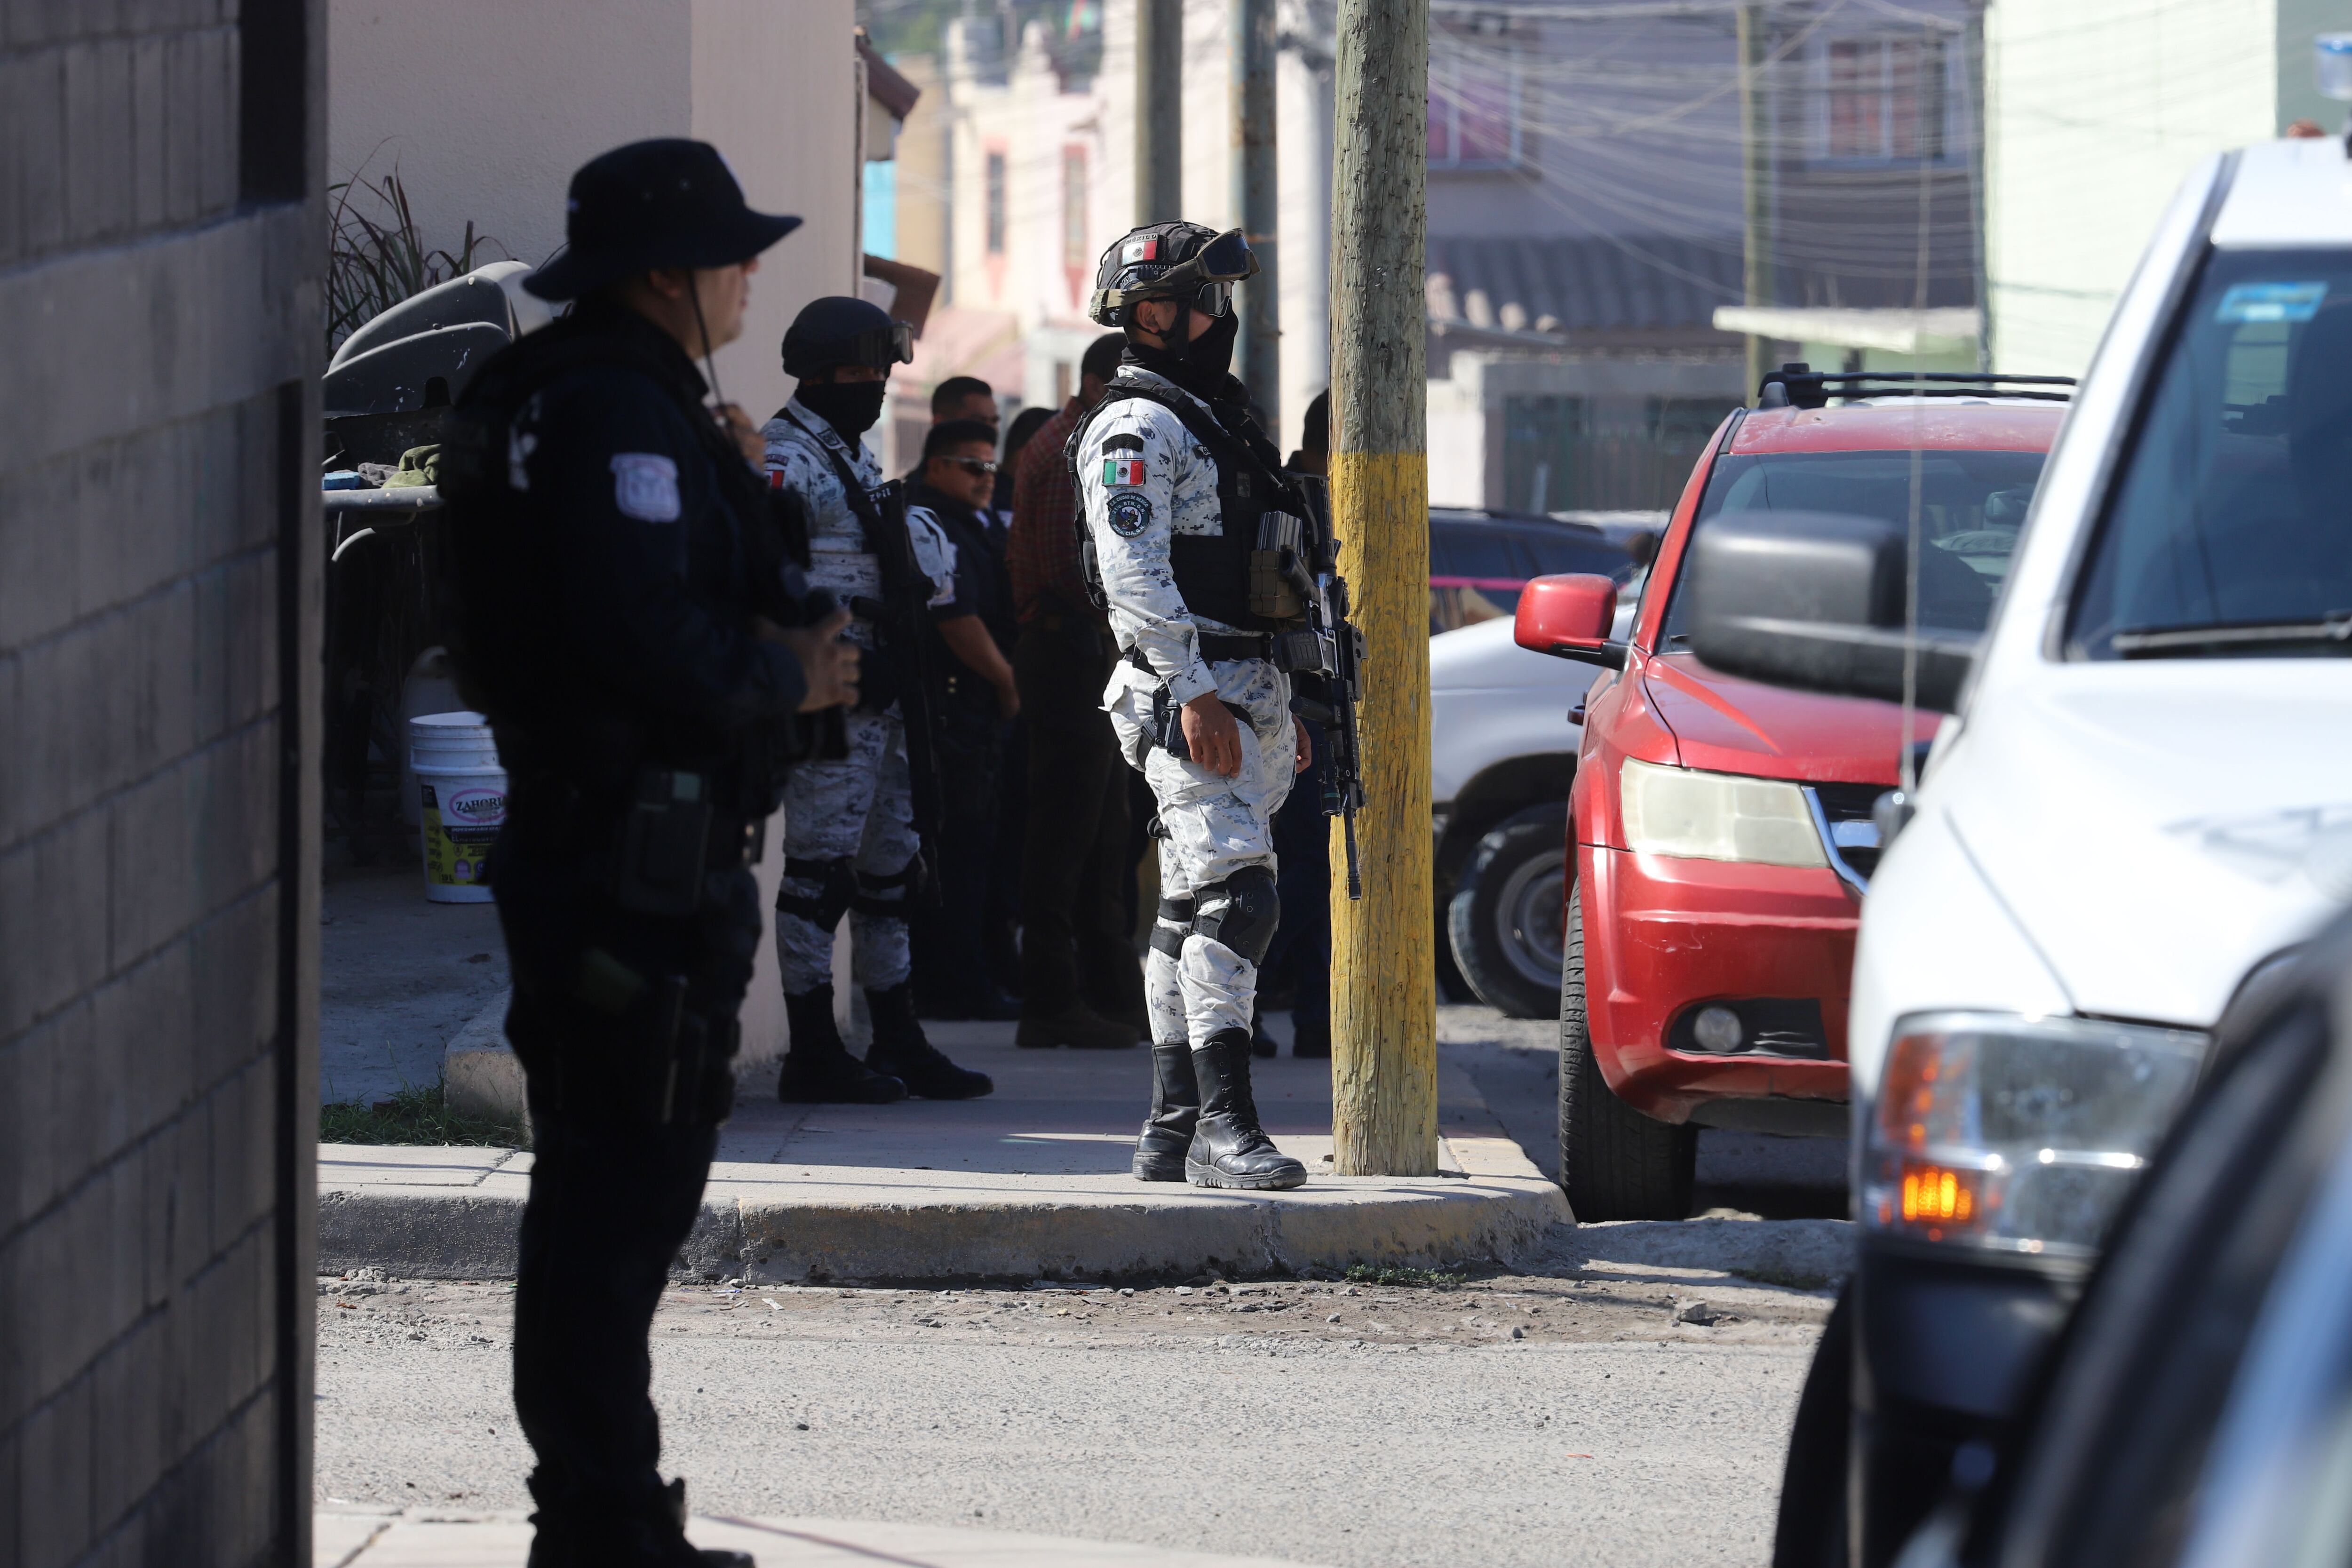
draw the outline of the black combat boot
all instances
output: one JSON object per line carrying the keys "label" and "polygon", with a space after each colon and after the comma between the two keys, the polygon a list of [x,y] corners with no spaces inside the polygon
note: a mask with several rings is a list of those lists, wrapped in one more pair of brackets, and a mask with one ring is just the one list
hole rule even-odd
{"label": "black combat boot", "polygon": [[1191,1052],[1202,1093],[1201,1111],[1185,1159],[1185,1175],[1192,1184],[1206,1186],[1258,1190],[1297,1187],[1307,1179],[1302,1163],[1280,1152],[1260,1125],[1250,1089],[1252,1042],[1247,1028],[1226,1027]]}
{"label": "black combat boot", "polygon": [[841,1040],[834,1016],[834,991],[828,983],[800,994],[785,994],[790,1039],[779,1080],[777,1094],[782,1103],[807,1104],[835,1103],[885,1104],[906,1099],[908,1087],[898,1079],[877,1071],[853,1056]]}
{"label": "black combat boot", "polygon": [[910,984],[903,983],[892,989],[866,991],[874,1036],[866,1064],[878,1073],[887,1073],[904,1083],[908,1091],[919,1098],[959,1100],[984,1097],[992,1091],[992,1079],[984,1073],[961,1068],[929,1043],[916,1016]]}
{"label": "black combat boot", "polygon": [[1186,1179],[1186,1152],[1191,1145],[1201,1108],[1200,1088],[1189,1043],[1181,1040],[1153,1044],[1154,1088],[1150,1112],[1139,1133],[1132,1163],[1132,1174],[1140,1181],[1181,1182]]}
{"label": "black combat boot", "polygon": [[638,1504],[615,1506],[612,1499],[554,1500],[545,1496],[538,1476],[529,1483],[541,1507],[530,1518],[536,1528],[526,1568],[756,1568],[756,1560],[750,1553],[726,1549],[698,1549],[687,1541],[684,1481],[675,1478]]}

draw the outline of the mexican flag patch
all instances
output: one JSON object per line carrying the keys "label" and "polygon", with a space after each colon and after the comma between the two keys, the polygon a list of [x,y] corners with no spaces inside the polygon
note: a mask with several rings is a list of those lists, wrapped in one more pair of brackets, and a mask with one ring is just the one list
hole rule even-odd
{"label": "mexican flag patch", "polygon": [[1123,457],[1112,456],[1104,458],[1103,483],[1107,486],[1118,487],[1134,487],[1145,484],[1145,466],[1140,457]]}
{"label": "mexican flag patch", "polygon": [[1159,245],[1158,236],[1129,240],[1121,247],[1121,265],[1156,260]]}

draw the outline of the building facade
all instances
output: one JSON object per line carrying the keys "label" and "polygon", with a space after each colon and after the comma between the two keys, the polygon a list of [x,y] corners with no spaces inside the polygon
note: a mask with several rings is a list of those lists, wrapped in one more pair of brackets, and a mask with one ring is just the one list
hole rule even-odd
{"label": "building facade", "polygon": [[324,233],[324,6],[317,0],[247,0],[236,7],[48,7],[15,13],[0,47],[0,338],[10,345],[0,391],[0,1559],[29,1568],[83,1563],[265,1564],[310,1561],[318,890],[320,520],[317,477]]}
{"label": "building facade", "polygon": [[1994,0],[1987,14],[1988,142],[1988,291],[1991,348],[2002,370],[2078,375],[2086,366],[2114,304],[2181,178],[2210,153],[2280,135],[2297,120],[2311,119],[2331,134],[2342,132],[2346,109],[2317,94],[2311,46],[2316,33],[2352,26],[2352,11],[2336,0],[2237,0],[2231,5],[2152,8],[2138,0]]}

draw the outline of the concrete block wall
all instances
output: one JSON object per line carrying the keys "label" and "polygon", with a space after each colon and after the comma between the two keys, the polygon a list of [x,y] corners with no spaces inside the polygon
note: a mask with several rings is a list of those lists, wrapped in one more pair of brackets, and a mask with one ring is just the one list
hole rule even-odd
{"label": "concrete block wall", "polygon": [[112,1563],[236,1564],[307,1561],[316,991],[318,521],[314,477],[324,217],[317,152],[323,34],[313,0],[19,0],[0,8],[0,1563],[27,1568]]}

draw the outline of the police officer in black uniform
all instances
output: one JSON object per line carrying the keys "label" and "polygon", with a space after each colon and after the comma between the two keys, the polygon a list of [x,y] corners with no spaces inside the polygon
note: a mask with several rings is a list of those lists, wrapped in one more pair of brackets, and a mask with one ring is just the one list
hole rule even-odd
{"label": "police officer in black uniform", "polygon": [[442,461],[459,598],[460,666],[469,694],[488,714],[509,779],[509,816],[493,851],[492,879],[516,983],[506,1030],[526,1070],[536,1150],[518,1269],[514,1372],[520,1421],[536,1453],[533,1568],[749,1563],[741,1553],[697,1552],[685,1539],[683,1481],[662,1482],[646,1336],[668,1270],[698,1213],[718,1127],[731,1108],[738,1019],[761,927],[751,867],[790,763],[821,743],[822,710],[855,698],[856,656],[837,637],[846,617],[807,595],[785,524],[753,463],[759,447],[740,411],[709,409],[695,361],[738,334],[755,258],[799,223],[751,211],[717,151],[698,142],[635,142],[593,160],[571,182],[567,250],[524,285],[574,310],[488,361],[449,416]]}

